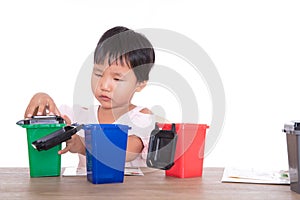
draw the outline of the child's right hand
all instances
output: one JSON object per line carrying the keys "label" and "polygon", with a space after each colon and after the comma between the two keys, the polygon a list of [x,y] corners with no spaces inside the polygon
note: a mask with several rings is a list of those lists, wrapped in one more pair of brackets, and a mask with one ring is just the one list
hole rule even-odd
{"label": "child's right hand", "polygon": [[53,100],[48,94],[44,93],[38,93],[33,96],[28,105],[24,115],[25,118],[29,118],[35,115],[46,115],[48,111],[50,115],[56,115],[60,116],[60,113]]}

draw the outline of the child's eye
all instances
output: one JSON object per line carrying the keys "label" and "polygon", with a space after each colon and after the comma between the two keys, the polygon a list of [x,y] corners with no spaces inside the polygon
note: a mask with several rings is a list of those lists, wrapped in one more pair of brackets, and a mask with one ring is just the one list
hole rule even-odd
{"label": "child's eye", "polygon": [[118,78],[114,78],[115,81],[124,81],[122,79]]}
{"label": "child's eye", "polygon": [[98,77],[102,77],[103,75],[99,73],[94,73],[94,75]]}

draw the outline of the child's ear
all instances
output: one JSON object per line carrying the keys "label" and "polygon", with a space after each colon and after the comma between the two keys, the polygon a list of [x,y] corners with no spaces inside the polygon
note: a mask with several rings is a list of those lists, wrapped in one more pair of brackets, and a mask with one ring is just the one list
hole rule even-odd
{"label": "child's ear", "polygon": [[137,85],[136,92],[139,92],[147,85],[147,81],[141,81],[143,82],[138,82]]}

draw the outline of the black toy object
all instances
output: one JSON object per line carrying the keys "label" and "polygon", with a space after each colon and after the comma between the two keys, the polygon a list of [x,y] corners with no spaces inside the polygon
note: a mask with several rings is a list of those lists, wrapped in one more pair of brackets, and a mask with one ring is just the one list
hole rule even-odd
{"label": "black toy object", "polygon": [[174,164],[174,159],[176,147],[177,140],[177,136],[175,124],[172,124],[172,129],[170,130],[160,130],[157,124],[155,128],[152,132],[150,137],[147,157],[147,161],[146,162],[148,167],[156,168],[164,170],[167,170],[171,168]]}
{"label": "black toy object", "polygon": [[47,150],[57,145],[70,139],[71,139],[72,136],[80,130],[81,130],[83,125],[78,125],[80,126],[66,126],[61,129],[54,132],[37,140],[33,142],[32,141],[32,146],[39,151],[43,150]]}

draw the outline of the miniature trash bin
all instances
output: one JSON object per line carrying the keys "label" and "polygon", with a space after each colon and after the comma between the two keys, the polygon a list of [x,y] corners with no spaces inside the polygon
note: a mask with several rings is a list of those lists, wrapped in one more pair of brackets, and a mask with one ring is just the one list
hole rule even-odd
{"label": "miniature trash bin", "polygon": [[[205,124],[181,123],[176,123],[176,132],[178,135],[174,161],[174,165],[169,169],[165,171],[166,176],[171,176],[181,178],[202,177],[204,155],[205,139],[206,135],[206,131],[209,126]],[[158,124],[163,129],[169,130],[172,124]]]}
{"label": "miniature trash bin", "polygon": [[85,124],[83,128],[85,132],[86,157],[87,167],[87,180],[93,184],[116,183],[122,183],[124,179],[124,172],[126,156],[127,140],[129,127],[127,125],[115,124]]}
{"label": "miniature trash bin", "polygon": [[19,124],[21,127],[26,128],[27,134],[28,151],[29,161],[30,173],[30,177],[34,177],[55,176],[60,176],[61,170],[61,155],[58,154],[58,151],[61,150],[61,144],[58,145],[46,151],[38,151],[32,146],[32,142],[51,133],[60,129],[66,125],[63,123],[58,123],[56,124]]}
{"label": "miniature trash bin", "polygon": [[300,194],[300,121],[290,121],[284,125],[284,130],[282,131],[286,133],[287,147],[288,157],[289,167],[290,185],[290,189],[295,192]]}

